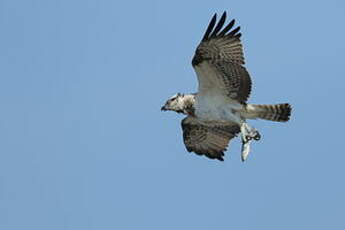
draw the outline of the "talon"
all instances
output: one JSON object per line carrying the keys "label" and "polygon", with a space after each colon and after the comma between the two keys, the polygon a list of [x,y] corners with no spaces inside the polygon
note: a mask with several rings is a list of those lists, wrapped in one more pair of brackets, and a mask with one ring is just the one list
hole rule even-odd
{"label": "talon", "polygon": [[257,141],[261,139],[261,136],[259,132],[258,131],[254,137],[254,141],[255,140]]}

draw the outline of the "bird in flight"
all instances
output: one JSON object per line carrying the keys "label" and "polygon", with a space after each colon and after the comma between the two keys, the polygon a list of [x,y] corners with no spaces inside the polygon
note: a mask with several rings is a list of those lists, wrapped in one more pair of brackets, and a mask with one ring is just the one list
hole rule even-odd
{"label": "bird in flight", "polygon": [[231,20],[225,27],[226,13],[225,11],[217,23],[217,13],[213,16],[201,41],[196,50],[192,61],[192,65],[196,73],[198,80],[198,92],[193,94],[177,94],[168,99],[161,109],[163,111],[173,111],[187,115],[181,122],[183,133],[183,138],[187,151],[222,161],[230,140],[240,133],[242,141],[241,157],[242,161],[246,160],[250,151],[250,144],[252,140],[259,140],[260,136],[259,132],[247,123],[247,119],[261,119],[279,122],[285,122],[289,120],[291,112],[291,107],[289,103],[277,104],[264,104],[260,105],[247,103],[251,90],[252,82],[249,74],[244,66],[245,62],[239,31],[240,27],[233,28],[236,20]]}

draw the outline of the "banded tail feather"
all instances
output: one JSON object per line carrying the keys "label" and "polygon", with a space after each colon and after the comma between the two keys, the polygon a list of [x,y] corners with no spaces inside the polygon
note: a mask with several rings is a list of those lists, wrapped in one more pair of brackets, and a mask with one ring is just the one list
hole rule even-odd
{"label": "banded tail feather", "polygon": [[264,105],[249,105],[248,111],[250,115],[251,116],[255,116],[253,117],[272,121],[282,122],[287,122],[290,118],[292,108],[291,108],[290,104],[286,103],[282,103],[284,104]]}

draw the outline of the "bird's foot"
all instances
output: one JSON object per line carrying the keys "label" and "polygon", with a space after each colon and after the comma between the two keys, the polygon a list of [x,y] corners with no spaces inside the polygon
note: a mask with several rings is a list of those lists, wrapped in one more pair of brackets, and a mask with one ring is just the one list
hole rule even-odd
{"label": "bird's foot", "polygon": [[257,141],[260,140],[261,136],[259,132],[254,128],[245,123],[243,123],[241,127],[242,141],[243,142],[248,142],[254,139],[255,140]]}
{"label": "bird's foot", "polygon": [[257,141],[260,140],[261,136],[259,132],[254,128],[245,123],[244,122],[241,126],[242,143],[242,147],[241,156],[242,161],[245,161],[247,158],[249,154],[250,150],[250,141],[255,140]]}

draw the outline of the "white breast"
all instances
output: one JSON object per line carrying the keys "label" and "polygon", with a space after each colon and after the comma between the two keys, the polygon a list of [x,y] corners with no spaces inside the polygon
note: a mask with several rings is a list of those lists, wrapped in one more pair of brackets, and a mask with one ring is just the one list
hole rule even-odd
{"label": "white breast", "polygon": [[210,95],[205,95],[197,96],[195,104],[195,115],[200,119],[208,121],[233,122],[240,124],[242,120],[239,113],[243,106],[238,102],[225,97],[218,94],[212,94],[210,91]]}

